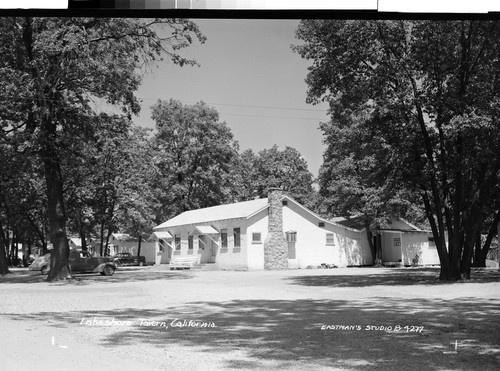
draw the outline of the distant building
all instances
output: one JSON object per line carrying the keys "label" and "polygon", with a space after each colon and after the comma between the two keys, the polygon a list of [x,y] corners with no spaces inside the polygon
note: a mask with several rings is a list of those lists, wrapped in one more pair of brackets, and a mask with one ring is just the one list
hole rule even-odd
{"label": "distant building", "polygon": [[[139,241],[138,238],[133,237],[128,234],[118,233],[113,233],[110,238],[109,244],[110,248],[110,255],[114,255],[120,253],[127,252],[133,255],[137,255],[138,245]],[[146,260],[146,263],[156,263],[156,241],[153,235],[149,236],[145,236],[141,241],[141,248],[140,255],[145,256]]]}
{"label": "distant building", "polygon": [[70,249],[81,249],[82,247],[82,243],[81,238],[70,237],[69,239],[68,237],[68,241]]}

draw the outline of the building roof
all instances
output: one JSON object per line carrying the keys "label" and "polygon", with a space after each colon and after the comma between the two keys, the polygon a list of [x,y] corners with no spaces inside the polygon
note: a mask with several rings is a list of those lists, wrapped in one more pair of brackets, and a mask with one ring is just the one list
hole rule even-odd
{"label": "building roof", "polygon": [[[112,240],[116,241],[127,242],[137,242],[138,238],[125,233],[112,233],[111,238],[112,236]],[[152,234],[145,234],[143,235],[142,236],[142,241],[150,242],[155,240],[155,236]]]}
{"label": "building roof", "polygon": [[332,218],[331,222],[332,221],[347,227],[359,230],[363,230],[365,228],[365,224],[363,218],[363,216],[356,216],[350,218],[338,217]]}
{"label": "building roof", "polygon": [[112,234],[112,238],[113,240],[122,241],[133,241],[134,239],[129,234],[121,233],[114,233]]}
{"label": "building roof", "polygon": [[67,239],[69,240],[69,241],[73,243],[76,247],[81,247],[82,245],[82,243],[81,238],[71,237]]}
{"label": "building roof", "polygon": [[[379,230],[393,231],[412,232],[428,232],[421,229],[402,218],[396,218],[383,223],[378,226]],[[364,219],[363,221],[364,215],[358,215],[349,218],[339,217],[332,218],[331,221],[342,225],[351,228],[361,230],[365,229]],[[372,222],[369,228],[375,228],[375,224]]]}
{"label": "building roof", "polygon": [[240,202],[187,211],[182,213],[175,217],[155,227],[154,230],[159,230],[164,228],[183,225],[204,223],[221,220],[240,218],[247,218],[268,207],[268,199],[265,198]]}
{"label": "building roof", "polygon": [[[248,218],[269,207],[268,198],[262,198],[254,200],[222,205],[199,209],[192,210],[184,212],[173,218],[155,227],[154,230],[157,231],[165,230],[166,228],[192,224],[208,223],[216,221],[240,218]],[[294,203],[315,217],[320,221],[345,229],[360,232],[364,227],[359,228],[342,224],[335,220],[328,220],[323,218],[310,210],[293,199],[288,194],[283,194],[282,198],[285,198]],[[334,218],[342,220],[345,218]]]}

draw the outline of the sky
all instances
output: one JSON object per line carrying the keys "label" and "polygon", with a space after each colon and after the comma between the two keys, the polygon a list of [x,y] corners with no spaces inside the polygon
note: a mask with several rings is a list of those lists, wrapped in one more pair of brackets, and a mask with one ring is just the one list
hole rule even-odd
{"label": "sky", "polygon": [[300,43],[294,36],[299,20],[273,20],[193,19],[207,39],[204,44],[196,43],[180,51],[183,56],[195,59],[201,67],[180,67],[165,61],[146,75],[137,95],[142,101],[142,112],[133,122],[142,126],[154,128],[150,107],[159,99],[166,100],[173,98],[189,105],[202,100],[220,113],[220,120],[226,122],[240,146],[240,151],[250,148],[255,152],[277,145],[281,149],[290,146],[296,148],[308,163],[309,169],[316,178],[321,163],[324,147],[319,122],[328,121],[327,104],[313,105],[305,103],[307,91],[305,80],[310,63],[291,50],[290,45]]}

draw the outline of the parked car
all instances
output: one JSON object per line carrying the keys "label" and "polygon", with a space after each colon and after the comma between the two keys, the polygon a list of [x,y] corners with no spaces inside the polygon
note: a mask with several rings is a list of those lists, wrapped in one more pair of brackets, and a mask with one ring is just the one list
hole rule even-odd
{"label": "parked car", "polygon": [[35,259],[28,268],[31,271],[41,271],[41,274],[48,274],[48,273],[50,269],[50,259],[51,255],[50,252],[36,258]]}
{"label": "parked car", "polygon": [[113,256],[113,261],[118,265],[137,265],[141,266],[146,265],[146,257],[142,256],[133,255],[129,253],[119,253]]}
{"label": "parked car", "polygon": [[[72,273],[99,273],[105,276],[112,276],[117,268],[117,266],[111,257],[94,257],[86,251],[70,250],[69,261]],[[51,254],[49,253],[43,256],[38,258],[30,265],[29,270],[32,271],[39,271],[43,274],[47,274],[50,270],[50,262]]]}

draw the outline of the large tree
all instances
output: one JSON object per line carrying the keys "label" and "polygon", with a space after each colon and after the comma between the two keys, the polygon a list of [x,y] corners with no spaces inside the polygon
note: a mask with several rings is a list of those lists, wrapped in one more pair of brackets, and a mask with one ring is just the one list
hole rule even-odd
{"label": "large tree", "polygon": [[241,193],[240,198],[244,200],[259,197],[267,197],[268,188],[276,187],[281,188],[298,201],[303,204],[309,206],[314,194],[312,173],[308,169],[307,163],[299,151],[292,147],[287,146],[281,151],[276,144],[270,148],[261,150],[256,154],[251,150],[244,150],[239,159],[241,164],[236,170],[242,184],[240,185]]}
{"label": "large tree", "polygon": [[496,220],[485,213],[500,210],[498,195],[500,163],[500,125],[498,117],[500,110],[500,23],[495,21],[389,21],[309,20],[302,21],[297,31],[297,37],[306,43],[293,48],[303,57],[313,61],[307,77],[309,102],[329,101],[333,121],[341,119],[348,123],[362,116],[360,124],[363,129],[374,133],[373,140],[380,140],[387,152],[384,158],[392,170],[388,175],[397,184],[419,194],[435,239],[441,265],[440,279],[470,278],[471,256],[483,222]]}
{"label": "large tree", "polygon": [[155,163],[158,167],[158,173],[156,177],[154,186],[157,191],[157,197],[161,205],[157,212],[157,222],[162,222],[171,217],[187,210],[212,206],[224,203],[230,202],[233,187],[232,174],[235,159],[237,155],[238,145],[226,123],[219,121],[219,116],[216,110],[202,102],[191,105],[185,105],[178,101],[172,99],[168,101],[159,100],[152,108],[152,117],[156,123],[157,133],[154,139],[154,146],[156,153]]}
{"label": "large tree", "polygon": [[339,216],[349,217],[356,216],[362,217],[374,260],[380,259],[380,251],[375,251],[370,227],[374,225],[378,227],[385,225],[388,220],[397,217],[404,217],[417,224],[422,221],[423,214],[413,192],[404,187],[392,176],[393,166],[387,159],[390,154],[383,137],[378,136],[376,131],[365,126],[366,115],[344,117],[338,114],[333,120],[319,124],[325,138],[326,149],[323,155],[323,162],[319,174],[319,203],[321,207],[320,212],[328,217]]}
{"label": "large tree", "polygon": [[189,45],[194,37],[204,41],[196,25],[188,20],[172,19],[151,20],[95,18],[26,18],[0,18],[0,83],[3,101],[7,102],[0,112],[1,129],[7,131],[24,132],[27,141],[35,147],[41,160],[45,180],[50,239],[54,246],[48,281],[70,278],[70,269],[68,263],[69,249],[66,231],[66,213],[63,178],[61,166],[61,134],[69,127],[74,127],[96,113],[90,102],[104,102],[119,107],[129,116],[139,111],[139,102],[133,93],[138,87],[141,80],[139,69],[160,58],[163,53],[179,65],[196,63],[177,55],[178,49]]}

